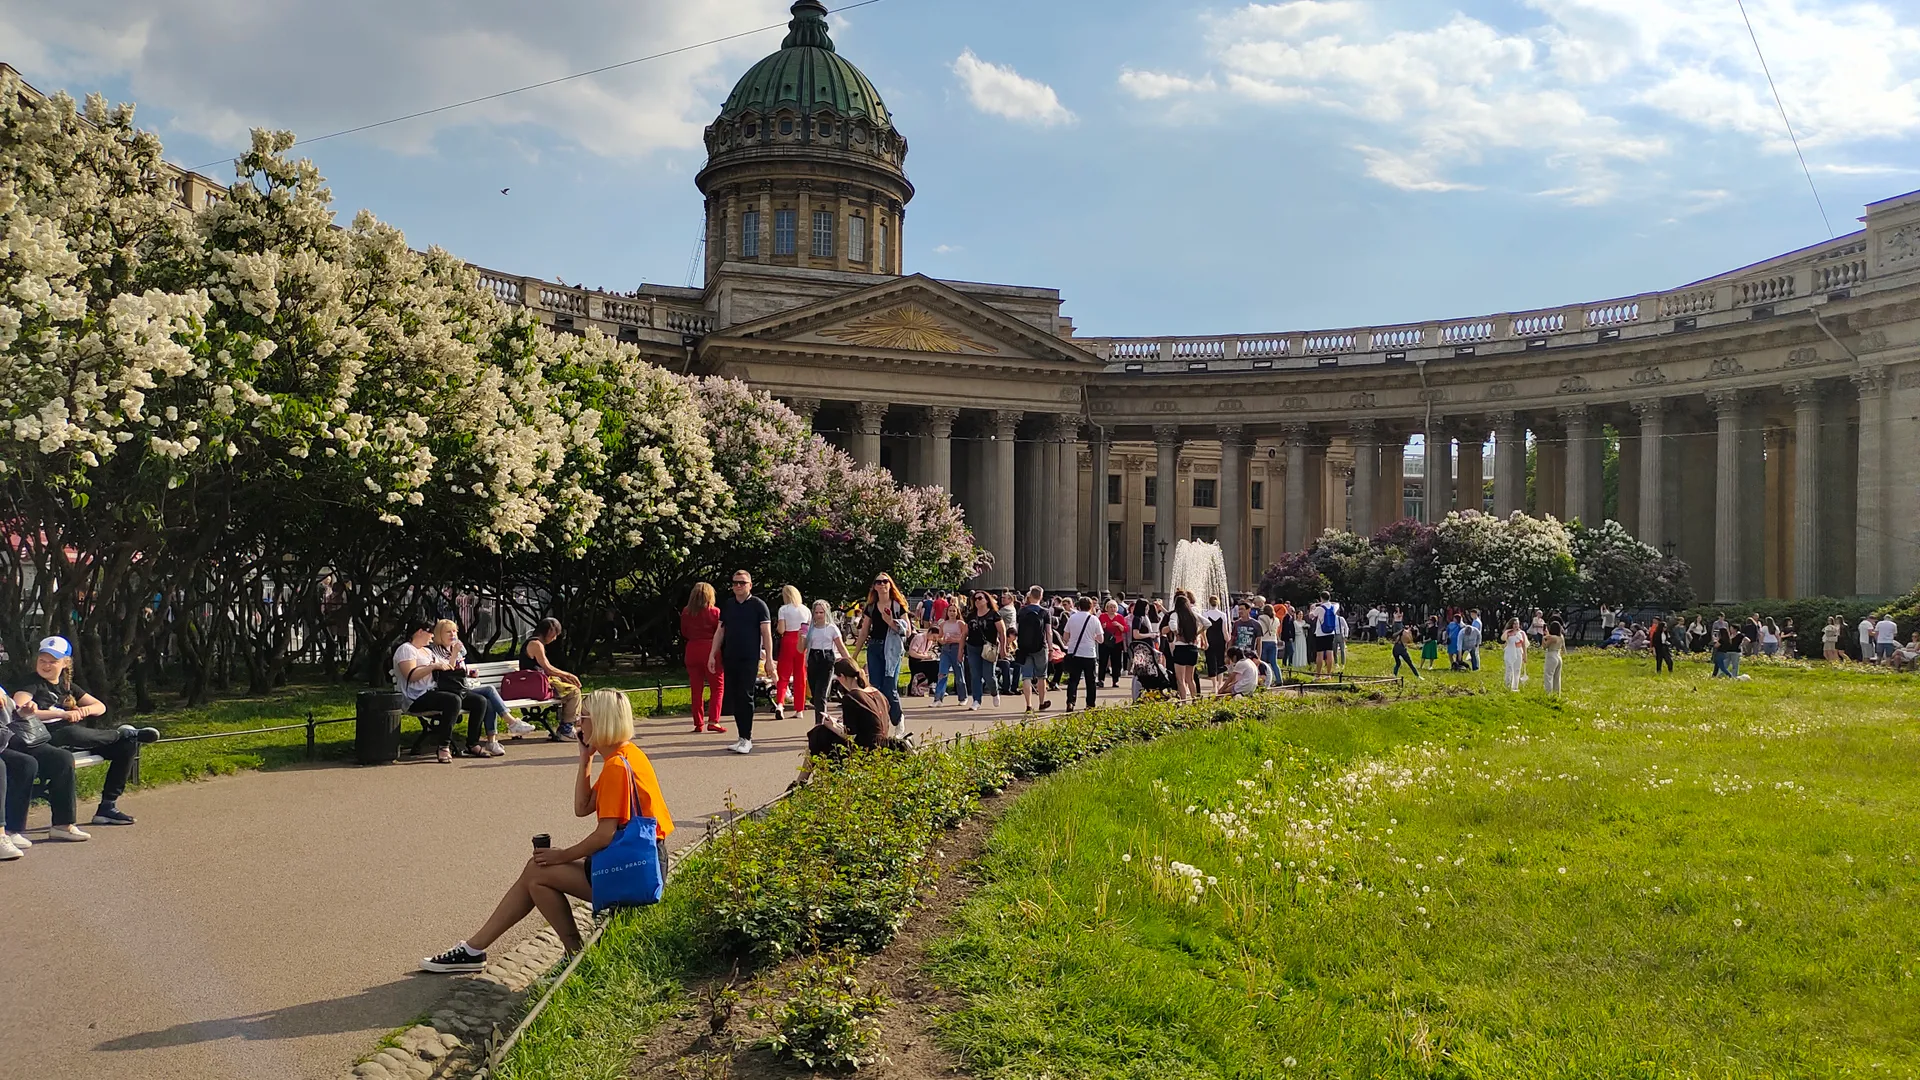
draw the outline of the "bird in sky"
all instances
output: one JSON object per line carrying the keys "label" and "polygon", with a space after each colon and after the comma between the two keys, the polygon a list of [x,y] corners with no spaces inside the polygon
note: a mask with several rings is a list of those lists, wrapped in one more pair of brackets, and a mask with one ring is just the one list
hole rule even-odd
{"label": "bird in sky", "polygon": [[504,187],[500,190],[500,194],[505,195],[509,193],[511,187]]}

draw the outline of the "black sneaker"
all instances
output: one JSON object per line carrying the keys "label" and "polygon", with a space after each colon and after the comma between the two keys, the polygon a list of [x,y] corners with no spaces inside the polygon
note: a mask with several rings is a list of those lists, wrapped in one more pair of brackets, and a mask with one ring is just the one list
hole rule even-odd
{"label": "black sneaker", "polygon": [[428,972],[441,973],[470,973],[482,971],[488,957],[484,951],[474,951],[462,943],[453,948],[435,956],[424,959],[421,963],[421,969]]}
{"label": "black sneaker", "polygon": [[147,744],[155,743],[162,735],[157,728],[149,727],[143,727],[137,728],[131,725],[121,725],[118,730],[122,733],[125,738]]}
{"label": "black sneaker", "polygon": [[100,804],[91,820],[92,825],[135,825],[135,819],[111,804]]}

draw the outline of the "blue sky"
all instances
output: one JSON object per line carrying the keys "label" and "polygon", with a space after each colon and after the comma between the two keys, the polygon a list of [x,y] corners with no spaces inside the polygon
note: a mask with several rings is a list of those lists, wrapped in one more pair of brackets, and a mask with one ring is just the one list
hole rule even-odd
{"label": "blue sky", "polygon": [[[1304,329],[1458,316],[1590,300],[1672,286],[1826,238],[1826,233],[1732,0],[1541,0],[1476,3],[1370,0],[1198,6],[1149,0],[1055,2],[886,0],[834,18],[839,49],[874,79],[911,144],[907,269],[944,277],[1058,287],[1084,334],[1188,334]],[[0,49],[35,85],[133,100],[184,166],[229,156],[254,124],[312,135],[784,20],[779,0],[587,0],[538,8],[498,1],[257,5],[231,0],[0,0]],[[497,269],[624,289],[643,281],[684,284],[700,231],[699,133],[740,71],[779,43],[779,31],[310,148],[344,216],[363,206],[428,243]],[[1920,187],[1920,10],[1914,4],[1752,0],[1747,4],[1836,232],[1852,230],[1863,203]]]}

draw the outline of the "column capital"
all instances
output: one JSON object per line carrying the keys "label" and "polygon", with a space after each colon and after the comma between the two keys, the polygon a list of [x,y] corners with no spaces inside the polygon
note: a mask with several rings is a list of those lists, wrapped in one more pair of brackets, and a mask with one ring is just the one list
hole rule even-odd
{"label": "column capital", "polygon": [[1583,426],[1588,425],[1590,418],[1589,407],[1585,405],[1564,405],[1556,408],[1555,412],[1558,419],[1570,428],[1576,425]]}
{"label": "column capital", "polygon": [[1311,433],[1311,426],[1304,422],[1285,422],[1280,427],[1284,443],[1289,447],[1306,445]]}
{"label": "column capital", "polygon": [[890,406],[884,402],[862,401],[855,404],[855,410],[858,433],[865,435],[877,435],[881,433],[881,424]]}
{"label": "column capital", "polygon": [[1154,428],[1155,442],[1160,445],[1178,448],[1182,442],[1180,425],[1156,425]]}
{"label": "column capital", "polygon": [[1786,397],[1795,404],[1796,409],[1818,409],[1825,396],[1825,390],[1817,381],[1810,379],[1792,381],[1781,386],[1781,390]]}
{"label": "column capital", "polygon": [[1745,391],[1730,388],[1707,393],[1706,399],[1713,410],[1722,417],[1738,412],[1750,397]]}
{"label": "column capital", "polygon": [[1861,395],[1873,394],[1885,389],[1889,382],[1885,366],[1875,365],[1860,367],[1848,377]]}
{"label": "column capital", "polygon": [[951,438],[954,423],[958,418],[960,410],[955,408],[935,406],[927,410],[929,428],[928,433],[936,438]]}
{"label": "column capital", "polygon": [[1357,419],[1349,421],[1348,425],[1350,438],[1355,444],[1377,443],[1381,433],[1381,426],[1378,421],[1370,419]]}
{"label": "column capital", "polygon": [[1075,414],[1054,414],[1049,423],[1049,432],[1052,440],[1064,443],[1070,443],[1077,440],[1081,423],[1080,417]]}
{"label": "column capital", "polygon": [[990,421],[995,437],[1001,439],[1012,439],[1016,433],[1017,426],[1024,417],[1024,413],[1018,410],[996,410],[990,414]]}
{"label": "column capital", "polygon": [[821,405],[821,399],[810,397],[796,397],[788,399],[788,407],[803,419],[811,423],[816,416]]}
{"label": "column capital", "polygon": [[1245,429],[1243,424],[1236,423],[1220,424],[1215,426],[1216,439],[1221,443],[1223,447],[1230,445],[1238,445],[1243,441]]}
{"label": "column capital", "polygon": [[1664,417],[1670,406],[1669,400],[1665,398],[1638,399],[1630,403],[1631,410],[1643,421],[1651,417],[1656,418]]}
{"label": "column capital", "polygon": [[1497,431],[1510,435],[1517,433],[1519,422],[1518,414],[1511,410],[1499,410],[1487,414],[1488,423]]}

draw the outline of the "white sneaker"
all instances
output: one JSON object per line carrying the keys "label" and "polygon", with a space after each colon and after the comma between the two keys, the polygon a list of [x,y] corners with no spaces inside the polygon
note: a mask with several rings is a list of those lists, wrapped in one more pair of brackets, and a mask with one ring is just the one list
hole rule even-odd
{"label": "white sneaker", "polygon": [[0,836],[0,861],[10,861],[23,857],[20,849],[3,836]]}
{"label": "white sneaker", "polygon": [[500,757],[505,756],[506,751],[497,738],[489,740],[484,746],[488,754],[493,757]]}
{"label": "white sneaker", "polygon": [[33,846],[32,841],[23,834],[14,833],[5,835],[5,839],[12,843],[15,847],[23,851],[27,850]]}
{"label": "white sneaker", "polygon": [[980,706],[978,702],[968,702],[967,711],[978,711]]}
{"label": "white sneaker", "polygon": [[72,842],[83,842],[91,839],[91,836],[74,825],[55,826],[50,829],[49,838],[53,840]]}
{"label": "white sneaker", "polygon": [[997,709],[1001,706],[1001,701],[1000,694],[996,693],[992,695],[993,707]]}
{"label": "white sneaker", "polygon": [[742,755],[750,754],[752,747],[751,741],[746,739],[739,739],[727,749],[731,752]]}
{"label": "white sneaker", "polygon": [[535,725],[516,718],[511,718],[508,722],[507,729],[510,736],[515,737],[525,736],[539,730]]}

